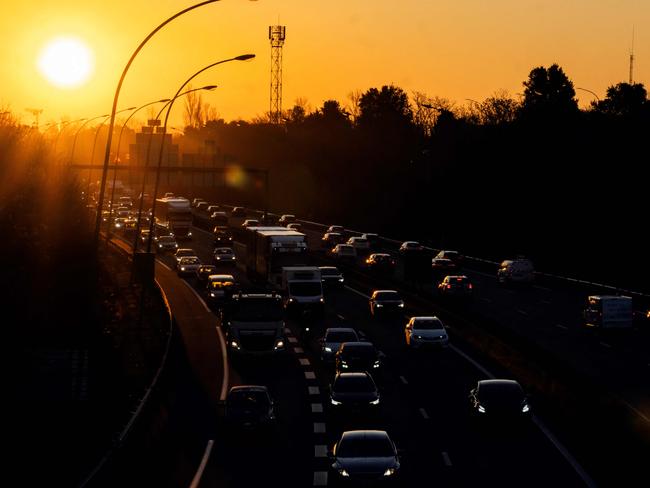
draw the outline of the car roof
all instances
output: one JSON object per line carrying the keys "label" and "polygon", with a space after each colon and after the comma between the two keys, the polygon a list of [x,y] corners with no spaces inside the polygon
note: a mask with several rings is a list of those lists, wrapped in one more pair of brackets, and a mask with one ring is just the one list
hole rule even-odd
{"label": "car roof", "polygon": [[388,253],[374,253],[370,255],[372,256],[379,257],[390,257],[392,256]]}
{"label": "car roof", "polygon": [[478,386],[516,386],[520,388],[522,387],[517,381],[508,379],[489,379],[483,380],[478,381]]}
{"label": "car roof", "polygon": [[385,293],[395,293],[399,294],[396,290],[388,289],[376,289],[378,290],[373,290],[373,296],[374,294]]}
{"label": "car roof", "polygon": [[233,275],[225,274],[213,274],[208,276],[208,280],[217,281],[217,280],[221,281],[226,280],[233,280],[234,282],[234,277]]}
{"label": "car roof", "polygon": [[365,341],[350,341],[342,343],[342,347],[345,351],[346,347],[348,349],[376,349],[373,343]]}
{"label": "car roof", "polygon": [[341,439],[351,440],[372,439],[382,440],[387,439],[391,439],[386,431],[374,430],[355,430],[353,431],[346,431],[342,433]]}
{"label": "car roof", "polygon": [[241,385],[239,386],[234,386],[230,388],[229,393],[230,394],[231,393],[243,391],[250,391],[263,392],[268,393],[268,389],[266,386],[258,385]]}
{"label": "car roof", "polygon": [[179,253],[186,252],[190,252],[195,253],[195,251],[193,249],[189,248],[180,248],[175,252]]}
{"label": "car roof", "polygon": [[339,271],[337,267],[333,266],[320,266],[319,269],[324,270],[334,270]]}
{"label": "car roof", "polygon": [[349,378],[360,378],[362,377],[367,378],[371,378],[370,374],[367,372],[340,372],[336,374],[335,379],[340,378],[344,379]]}
{"label": "car roof", "polygon": [[334,327],[332,328],[327,328],[325,332],[325,336],[326,335],[331,332],[352,332],[356,334],[356,330],[354,328],[344,327]]}
{"label": "car roof", "polygon": [[415,316],[411,317],[411,320],[434,320],[441,320],[436,316]]}
{"label": "car roof", "polygon": [[216,247],[213,252],[216,251],[221,250],[225,250],[232,251],[234,250],[230,247]]}

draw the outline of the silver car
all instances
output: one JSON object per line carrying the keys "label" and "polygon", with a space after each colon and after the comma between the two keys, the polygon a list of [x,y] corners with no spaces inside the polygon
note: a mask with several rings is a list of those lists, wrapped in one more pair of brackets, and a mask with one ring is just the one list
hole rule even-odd
{"label": "silver car", "polygon": [[435,316],[418,316],[411,318],[405,327],[405,337],[406,345],[412,348],[418,348],[428,346],[448,347],[449,343],[448,335],[441,320]]}
{"label": "silver car", "polygon": [[358,342],[360,339],[355,329],[342,327],[338,328],[327,328],[324,335],[320,340],[321,350],[321,359],[325,361],[333,361],[336,353],[339,349],[340,345],[345,342]]}

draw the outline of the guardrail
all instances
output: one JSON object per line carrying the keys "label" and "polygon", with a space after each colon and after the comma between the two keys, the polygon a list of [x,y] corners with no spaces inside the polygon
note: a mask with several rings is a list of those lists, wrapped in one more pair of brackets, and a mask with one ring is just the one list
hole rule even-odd
{"label": "guardrail", "polygon": [[[552,280],[563,281],[570,284],[593,287],[611,291],[612,293],[628,295],[650,300],[650,294],[618,287],[616,286],[568,277],[558,275],[539,271],[535,271],[535,276],[538,277]],[[485,265],[494,266],[496,269],[501,263],[473,256],[464,256],[464,259]],[[308,225],[322,229],[326,229],[330,226],[323,224],[307,220],[297,219],[296,222]],[[401,245],[402,241],[382,236],[377,236],[383,241],[397,246]],[[348,233],[361,235],[366,232],[345,228],[344,231]],[[262,215],[264,212],[260,210],[247,208],[243,207],[248,211]],[[441,250],[425,246],[426,250],[436,253]],[[225,204],[220,205],[231,208],[235,205]],[[269,215],[278,216],[278,214],[267,212]]]}
{"label": "guardrail", "polygon": [[[165,306],[166,314],[169,320],[169,330],[166,344],[161,363],[156,372],[151,382],[125,426],[118,434],[113,444],[91,471],[79,486],[83,488],[90,486],[105,466],[111,459],[125,444],[135,425],[140,418],[143,411],[147,406],[152,393],[157,386],[160,378],[166,366],[172,342],[173,328],[173,317],[170,306],[165,293],[157,280],[154,280],[155,286],[162,299]],[[130,256],[130,253],[125,249],[111,242],[110,243],[113,247],[125,255]]]}

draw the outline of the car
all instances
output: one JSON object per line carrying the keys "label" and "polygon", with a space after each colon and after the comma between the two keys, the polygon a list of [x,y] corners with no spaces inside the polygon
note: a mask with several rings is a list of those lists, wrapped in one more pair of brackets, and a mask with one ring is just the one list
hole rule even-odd
{"label": "car", "polygon": [[381,482],[391,480],[399,475],[400,461],[396,447],[386,431],[374,430],[355,430],[343,432],[340,438],[334,447],[330,458],[332,462],[331,467],[337,478],[341,481],[353,483]]}
{"label": "car", "polygon": [[344,232],[344,230],[343,226],[337,225],[330,225],[326,231],[326,233],[334,233],[341,234],[341,236]]}
{"label": "car", "polygon": [[419,242],[415,241],[405,241],[400,245],[399,252],[403,254],[405,254],[415,252],[420,252],[424,250],[424,246],[422,246]]}
{"label": "car", "polygon": [[450,250],[441,250],[434,258],[449,259],[455,263],[457,267],[460,267],[465,258],[458,251]]}
{"label": "car", "polygon": [[370,244],[368,240],[364,238],[358,236],[354,236],[349,238],[346,243],[347,244],[353,246],[357,251],[359,253],[366,251],[370,249]]}
{"label": "car", "polygon": [[324,361],[330,361],[334,360],[335,356],[339,349],[341,344],[347,342],[360,342],[360,338],[355,329],[347,327],[335,327],[326,329],[324,336],[319,341],[321,349],[321,359]]}
{"label": "car", "polygon": [[228,222],[228,218],[226,212],[222,211],[215,211],[210,214],[210,221],[213,225],[218,226],[226,226],[227,228]]}
{"label": "car", "polygon": [[289,223],[286,227],[288,228],[286,229],[293,230],[299,232],[301,232],[302,228],[302,226],[300,223],[294,222],[293,223]]}
{"label": "car", "polygon": [[171,251],[177,252],[178,248],[178,244],[173,236],[166,235],[168,236],[161,236],[157,238],[156,243],[156,248],[157,252],[161,253]]}
{"label": "car", "polygon": [[206,287],[209,299],[213,302],[228,300],[236,291],[237,286],[233,275],[229,274],[213,274],[207,277]]}
{"label": "car", "polygon": [[342,261],[355,261],[357,256],[357,252],[355,248],[348,244],[337,244],[330,252],[335,259]]}
{"label": "car", "polygon": [[371,249],[376,249],[379,245],[379,235],[375,233],[363,233],[361,237],[366,239],[369,243]]}
{"label": "car", "polygon": [[197,254],[193,249],[189,248],[178,248],[174,254],[176,261],[177,265],[179,263],[181,258],[186,257],[198,257]]}
{"label": "car", "polygon": [[114,230],[123,230],[125,227],[126,218],[122,217],[118,217],[113,220],[113,224]]}
{"label": "car", "polygon": [[132,232],[135,231],[138,222],[136,218],[132,217],[131,217],[124,219],[124,231]]}
{"label": "car", "polygon": [[534,267],[532,262],[528,259],[522,257],[518,257],[515,259],[510,259],[502,261],[497,272],[497,282],[500,284],[531,284],[534,280]]}
{"label": "car", "polygon": [[319,267],[321,272],[321,281],[324,287],[334,288],[338,288],[342,287],[344,283],[344,279],[343,275],[337,267],[331,266],[323,266]]}
{"label": "car", "polygon": [[199,258],[195,256],[184,256],[186,257],[181,257],[177,264],[177,272],[179,276],[196,275],[196,273],[202,264]]}
{"label": "car", "polygon": [[229,427],[251,429],[272,426],[276,421],[275,404],[270,395],[267,387],[259,385],[243,385],[231,387],[225,399],[225,419]]}
{"label": "car", "polygon": [[531,413],[531,409],[528,397],[521,386],[517,381],[508,379],[491,379],[487,380],[480,380],[475,387],[471,390],[469,395],[471,411],[475,419],[491,419],[497,421],[514,421],[524,419],[530,417]]}
{"label": "car", "polygon": [[473,293],[473,285],[470,279],[464,275],[449,275],[444,277],[442,281],[437,286],[438,292],[441,296],[448,297],[453,297],[464,298],[471,297]]}
{"label": "car", "polygon": [[436,316],[416,316],[410,318],[405,327],[405,337],[406,345],[412,348],[419,348],[429,346],[447,347],[449,343],[448,335],[442,321]]}
{"label": "car", "polygon": [[208,205],[207,208],[205,208],[206,213],[210,214],[208,215],[212,215],[216,212],[220,211],[220,206],[218,205]]}
{"label": "car", "polygon": [[241,227],[246,228],[251,227],[255,227],[260,225],[260,224],[259,220],[255,219],[247,219],[242,223]]}
{"label": "car", "polygon": [[231,212],[231,217],[241,218],[245,218],[247,214],[246,211],[243,207],[234,207]]}
{"label": "car", "polygon": [[371,375],[367,372],[346,372],[337,374],[329,388],[329,403],[332,410],[337,413],[344,413],[348,414],[352,412],[370,413],[378,407],[380,403],[380,396],[379,391]]}
{"label": "car", "polygon": [[328,248],[332,248],[338,244],[344,243],[344,239],[342,234],[334,232],[329,232],[324,234],[321,240],[323,247]]}
{"label": "car", "polygon": [[391,255],[387,253],[372,253],[366,258],[365,263],[369,269],[374,270],[380,270],[384,271],[393,269],[395,267],[396,263],[395,259]]}
{"label": "car", "polygon": [[393,313],[401,311],[405,305],[399,293],[395,290],[381,289],[383,290],[374,290],[369,300],[370,312],[373,317],[379,316],[381,314]]}
{"label": "car", "polygon": [[279,226],[286,226],[288,225],[286,224],[293,223],[296,219],[295,215],[291,214],[283,214],[278,221]]}
{"label": "car", "polygon": [[456,271],[457,267],[455,263],[451,259],[445,258],[440,258],[436,257],[432,259],[431,266],[433,272],[439,274],[443,273],[447,274],[447,273]]}
{"label": "car", "polygon": [[196,274],[197,281],[200,283],[207,283],[208,277],[217,273],[217,269],[215,265],[203,264],[197,269]]}
{"label": "car", "polygon": [[215,264],[235,264],[236,260],[236,257],[232,249],[228,247],[216,247],[213,252],[213,257]]}
{"label": "car", "polygon": [[146,244],[149,238],[150,232],[148,229],[144,229],[140,231],[140,240],[142,244]]}
{"label": "car", "polygon": [[200,202],[205,202],[206,200],[202,198],[197,198],[199,197],[192,199],[191,205],[192,207],[196,207]]}
{"label": "car", "polygon": [[213,230],[214,242],[215,247],[221,244],[228,244],[232,243],[233,239],[232,233],[227,226],[215,226]]}
{"label": "car", "polygon": [[175,196],[173,192],[167,192],[164,194],[164,198],[174,198]]}
{"label": "car", "polygon": [[198,202],[195,208],[196,211],[201,212],[206,212],[206,211],[210,204],[206,201],[200,201],[202,202]]}
{"label": "car", "polygon": [[335,369],[337,373],[342,372],[361,372],[378,370],[381,366],[381,361],[379,353],[371,342],[364,341],[348,341],[341,344],[335,355]]}

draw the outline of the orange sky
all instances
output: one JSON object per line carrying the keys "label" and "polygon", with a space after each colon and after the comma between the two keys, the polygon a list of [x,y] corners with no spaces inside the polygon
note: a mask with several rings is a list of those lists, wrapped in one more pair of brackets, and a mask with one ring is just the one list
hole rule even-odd
{"label": "orange sky", "polygon": [[[270,54],[267,26],[278,23],[287,26],[287,40],[284,51],[283,108],[289,108],[298,97],[306,98],[313,109],[330,97],[347,104],[348,92],[393,83],[409,92],[416,90],[465,104],[467,99],[480,100],[503,88],[514,94],[523,90],[521,84],[533,67],[558,62],[578,87],[590,88],[602,97],[608,85],[627,80],[632,31],[635,27],[635,81],[650,84],[650,0],[309,0],[223,0],[180,17],[155,36],[136,59],[122,89],[119,108],[171,96],[185,79],[202,67],[224,58],[251,52],[258,56],[251,62],[222,65],[198,77],[194,85],[219,84],[218,90],[203,96],[227,120],[255,117],[269,110]],[[28,107],[43,109],[41,124],[64,117],[90,117],[110,111],[116,82],[132,51],[162,20],[196,2],[176,0],[26,0],[4,3],[0,20],[0,87],[0,107],[12,109],[26,123],[32,123],[32,115],[23,110]],[[73,89],[55,88],[36,71],[37,54],[50,38],[69,34],[84,39],[95,53],[95,72],[86,85]],[[182,124],[182,107],[179,103],[172,117],[172,124]],[[594,96],[578,91],[583,106]]]}

